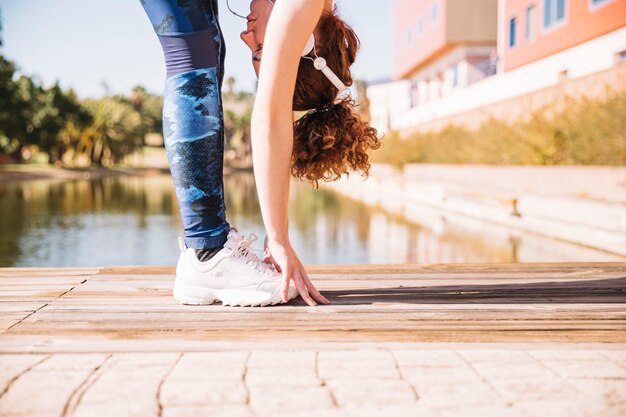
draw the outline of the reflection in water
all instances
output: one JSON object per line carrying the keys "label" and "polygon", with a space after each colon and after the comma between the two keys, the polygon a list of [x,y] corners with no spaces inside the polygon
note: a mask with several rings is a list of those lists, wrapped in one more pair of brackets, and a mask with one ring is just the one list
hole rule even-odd
{"label": "reflection in water", "polygon": [[[178,258],[177,236],[182,232],[171,176],[150,176],[146,177],[112,177],[95,180],[65,181],[41,180],[0,184],[0,266],[84,266],[107,265],[174,265]],[[624,261],[621,257],[563,242],[535,236],[469,219],[425,209],[415,209],[400,219],[324,189],[314,190],[304,183],[293,182],[290,206],[291,235],[293,244],[304,263],[422,263],[465,262],[592,261]],[[260,237],[254,249],[260,255],[264,233],[253,177],[249,172],[225,176],[227,219],[244,234],[254,232]]]}

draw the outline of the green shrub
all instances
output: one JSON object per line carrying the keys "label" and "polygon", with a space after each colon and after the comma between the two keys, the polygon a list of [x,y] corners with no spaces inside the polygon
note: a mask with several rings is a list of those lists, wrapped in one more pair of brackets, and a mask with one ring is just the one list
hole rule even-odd
{"label": "green shrub", "polygon": [[491,118],[475,130],[451,125],[438,132],[419,132],[405,138],[396,133],[388,134],[383,140],[381,148],[371,154],[372,161],[401,166],[407,163],[542,165],[626,165],[626,91],[609,91],[604,99],[565,99],[561,106],[548,106],[532,112],[526,120],[510,124]]}

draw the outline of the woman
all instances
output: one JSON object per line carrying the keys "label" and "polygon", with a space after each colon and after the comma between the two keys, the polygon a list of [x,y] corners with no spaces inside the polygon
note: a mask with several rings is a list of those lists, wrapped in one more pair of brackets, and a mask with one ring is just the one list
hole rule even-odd
{"label": "woman", "polygon": [[[308,305],[329,302],[313,285],[289,240],[287,215],[290,173],[318,185],[318,180],[334,180],[349,169],[369,172],[367,149],[379,147],[376,130],[364,124],[352,110],[353,103],[349,97],[338,98],[339,90],[352,83],[349,67],[354,61],[359,44],[356,34],[336,15],[330,0],[251,1],[247,29],[241,37],[253,51],[253,65],[260,79],[252,116],[252,142],[254,171],[262,214],[267,233],[264,261],[249,251],[255,235],[245,238],[226,222],[222,176],[223,142],[223,118],[219,91],[223,77],[224,45],[218,21],[216,0],[141,0],[163,47],[167,70],[164,98],[164,130],[165,142],[185,230],[185,239],[180,241],[181,254],[177,267],[174,296],[184,304],[210,304],[218,300],[225,305],[270,305],[288,301],[299,293]],[[294,124],[292,110],[311,110]]]}

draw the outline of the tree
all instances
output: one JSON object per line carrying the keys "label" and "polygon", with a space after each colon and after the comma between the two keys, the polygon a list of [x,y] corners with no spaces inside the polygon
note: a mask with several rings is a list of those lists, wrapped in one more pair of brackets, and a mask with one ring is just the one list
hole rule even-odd
{"label": "tree", "polygon": [[142,86],[138,85],[138,86],[133,87],[129,101],[132,106],[140,115],[143,128],[143,138],[146,134],[153,133],[162,133],[162,120],[163,98],[159,94],[159,96],[151,94]]}
{"label": "tree", "polygon": [[370,113],[370,104],[369,99],[367,95],[367,85],[364,81],[358,80],[354,82],[359,100],[359,104],[356,110],[361,117],[366,121],[370,121],[371,116]]}
{"label": "tree", "polygon": [[236,83],[236,79],[233,77],[231,76],[227,78],[225,82],[227,89],[226,94],[230,96],[232,96],[234,93],[234,87]]}
{"label": "tree", "polygon": [[[68,136],[68,132],[72,132],[76,128],[86,127],[92,120],[92,118],[88,111],[80,103],[71,89],[66,95],[57,83],[49,89],[42,91],[39,108],[36,109],[36,117],[37,125],[34,130],[33,137],[40,149],[48,153],[48,162],[51,164],[56,164],[61,162],[63,156],[71,144],[74,138]],[[73,126],[68,130],[63,130],[70,124]]]}
{"label": "tree", "polygon": [[[93,116],[89,111],[78,99],[74,91],[70,89],[68,92],[64,93],[57,103],[59,109],[62,116],[62,127],[56,135],[56,139],[55,143],[57,155],[58,160],[62,160],[64,155],[71,150],[75,153],[76,146],[79,142],[82,131],[93,122]],[[55,157],[49,149],[49,162]]]}
{"label": "tree", "polygon": [[26,112],[27,103],[23,101],[18,93],[17,83],[13,79],[16,69],[15,64],[0,55],[0,151],[8,154],[21,153],[18,136],[22,133],[25,123],[24,116]]}
{"label": "tree", "polygon": [[250,161],[251,157],[250,123],[251,113],[247,111],[238,114],[231,110],[227,109],[224,112],[224,124],[225,144],[226,148],[235,149],[236,151],[236,159],[246,163]]}
{"label": "tree", "polygon": [[0,146],[3,152],[10,154],[15,161],[21,162],[24,147],[35,144],[36,129],[41,118],[38,109],[42,94],[42,90],[33,79],[22,75],[14,81],[17,66],[0,55]]}
{"label": "tree", "polygon": [[14,161],[22,162],[25,149],[32,147],[48,154],[48,163],[61,165],[63,160],[71,152],[75,164],[81,155],[87,156],[87,160],[98,165],[109,165],[115,163],[143,146],[146,133],[158,132],[162,131],[162,97],[150,94],[141,86],[134,87],[130,97],[118,96],[109,96],[99,100],[90,99],[81,102],[72,90],[63,91],[57,83],[49,88],[44,88],[37,78],[21,75],[16,78],[17,68],[15,64],[0,55],[0,152],[10,155]]}
{"label": "tree", "polygon": [[10,154],[15,161],[22,162],[23,151],[25,147],[36,146],[41,150],[48,153],[49,163],[55,163],[60,160],[70,144],[67,137],[61,137],[61,133],[68,123],[72,123],[77,127],[85,126],[90,120],[90,115],[71,90],[67,93],[63,92],[57,83],[49,89],[44,89],[36,79],[23,75],[14,80],[17,66],[0,55],[0,151]]}
{"label": "tree", "polygon": [[94,118],[92,124],[82,132],[77,150],[88,155],[92,163],[99,165],[110,165],[119,161],[125,156],[130,154],[143,146],[143,127],[140,114],[136,112],[130,103],[117,97],[105,97],[99,100],[90,99],[83,102]]}

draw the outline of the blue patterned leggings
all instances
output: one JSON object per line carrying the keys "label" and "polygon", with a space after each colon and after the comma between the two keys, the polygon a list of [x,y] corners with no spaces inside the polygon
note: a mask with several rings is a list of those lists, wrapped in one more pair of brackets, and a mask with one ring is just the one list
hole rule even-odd
{"label": "blue patterned leggings", "polygon": [[221,96],[225,50],[223,37],[218,22],[217,0],[139,0],[152,24],[163,49],[167,72],[164,89],[163,120],[164,141],[183,223],[185,244],[196,249],[206,249],[222,246],[225,242],[230,226],[226,220],[223,184],[224,130]]}

